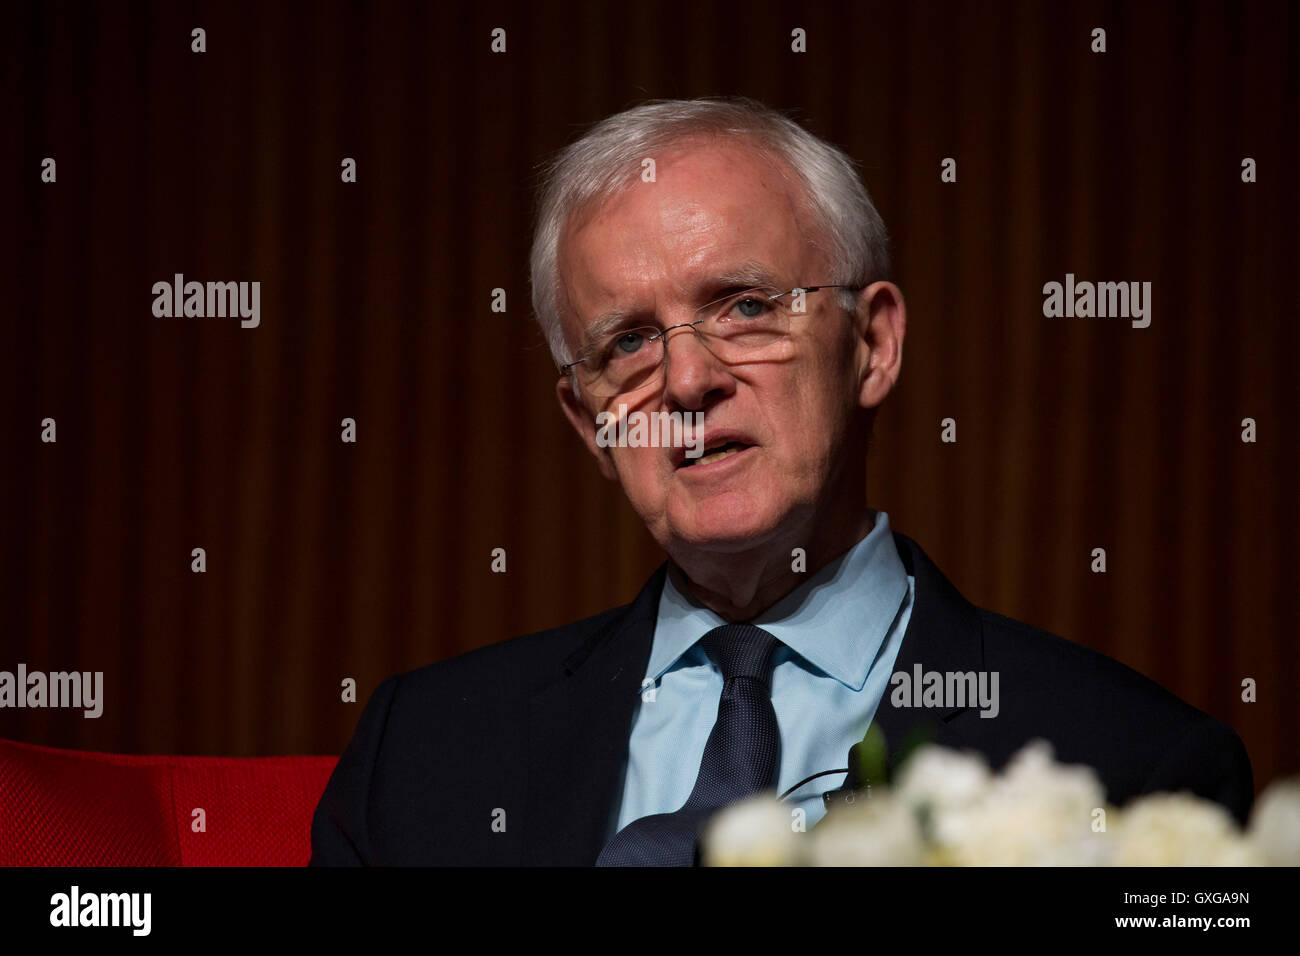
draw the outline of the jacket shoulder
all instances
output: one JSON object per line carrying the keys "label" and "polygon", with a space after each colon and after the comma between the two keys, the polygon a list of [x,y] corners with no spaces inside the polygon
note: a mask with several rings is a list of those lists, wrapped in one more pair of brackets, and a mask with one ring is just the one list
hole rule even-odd
{"label": "jacket shoulder", "polygon": [[565,662],[614,626],[626,608],[617,608],[571,624],[514,638],[384,679],[371,694],[315,812],[312,827],[313,865],[460,863],[482,865],[518,864],[522,850],[514,834],[483,841],[480,830],[455,822],[485,818],[491,807],[522,807],[525,802],[528,708],[532,693],[564,674]]}
{"label": "jacket shoulder", "polygon": [[1059,761],[1091,764],[1103,774],[1111,800],[1119,804],[1143,792],[1186,790],[1222,803],[1243,820],[1253,797],[1253,781],[1248,756],[1237,734],[1228,725],[1192,705],[1134,669],[1102,653],[1052,633],[986,609],[977,609],[981,625],[986,670],[999,673],[1002,715],[1018,737],[1041,737],[1052,742]]}
{"label": "jacket shoulder", "polygon": [[[1087,702],[1093,709],[1104,707],[1110,713],[1120,710],[1129,713],[1139,711],[1149,718],[1159,717],[1178,724],[1206,715],[1147,676],[1110,656],[1046,630],[986,609],[977,608],[982,627],[986,665],[990,667],[1001,666],[1014,675],[1026,678],[1037,677],[1053,695],[1072,702]],[[1029,692],[1030,686],[1021,685],[1021,692]]]}
{"label": "jacket shoulder", "polygon": [[463,700],[482,695],[497,701],[508,695],[529,695],[564,675],[566,662],[591,642],[602,635],[626,613],[630,605],[623,605],[572,623],[511,638],[408,671],[390,678],[399,685],[404,697],[432,701],[452,691]]}

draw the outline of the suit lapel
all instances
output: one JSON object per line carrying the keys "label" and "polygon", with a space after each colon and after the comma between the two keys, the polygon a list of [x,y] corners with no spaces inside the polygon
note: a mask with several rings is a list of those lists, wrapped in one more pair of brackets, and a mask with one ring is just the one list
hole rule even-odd
{"label": "suit lapel", "polygon": [[[907,673],[911,678],[919,665],[921,671],[958,672],[983,670],[982,630],[977,610],[952,585],[915,542],[895,532],[894,539],[904,566],[915,582],[914,601],[908,625],[892,673]],[[889,684],[875,713],[874,722],[884,732],[891,768],[896,765],[903,745],[916,733],[933,742],[954,747],[962,746],[968,721],[975,713],[972,707],[936,709],[894,706],[894,684]]]}
{"label": "suit lapel", "polygon": [[[563,676],[534,695],[529,702],[529,735],[525,861],[533,864],[591,866],[603,847],[622,762],[626,755],[637,694],[648,664],[666,565],[662,565],[631,604],[564,661]],[[898,554],[915,583],[913,610],[892,672],[913,674],[917,664],[924,671],[979,671],[983,669],[982,629],[976,608],[966,601],[913,540],[895,532]],[[941,710],[893,706],[892,685],[887,687],[873,720],[885,733],[891,767],[897,763],[903,745],[918,731],[934,742],[955,748],[965,745],[967,721],[977,713],[970,707]]]}
{"label": "suit lapel", "polygon": [[533,696],[529,703],[529,741],[525,852],[525,862],[533,864],[591,866],[603,846],[622,762],[627,752],[633,714],[650,655],[660,596],[667,567],[663,564],[649,580],[632,604],[565,660],[562,677]]}

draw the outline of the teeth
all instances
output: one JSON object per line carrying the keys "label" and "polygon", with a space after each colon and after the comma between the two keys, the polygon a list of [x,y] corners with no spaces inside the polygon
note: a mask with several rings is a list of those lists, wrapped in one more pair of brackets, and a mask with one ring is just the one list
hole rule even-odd
{"label": "teeth", "polygon": [[694,464],[706,464],[720,460],[743,449],[740,446],[733,443],[728,443],[720,448],[719,450],[702,456],[694,461]]}

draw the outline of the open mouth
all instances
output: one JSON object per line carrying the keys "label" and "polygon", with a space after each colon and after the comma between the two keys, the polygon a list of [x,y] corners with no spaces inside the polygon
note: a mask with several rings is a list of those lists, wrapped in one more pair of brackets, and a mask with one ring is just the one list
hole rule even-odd
{"label": "open mouth", "polygon": [[680,467],[690,467],[700,465],[707,465],[733,455],[753,446],[742,441],[729,440],[705,447],[703,454],[697,458],[684,458]]}

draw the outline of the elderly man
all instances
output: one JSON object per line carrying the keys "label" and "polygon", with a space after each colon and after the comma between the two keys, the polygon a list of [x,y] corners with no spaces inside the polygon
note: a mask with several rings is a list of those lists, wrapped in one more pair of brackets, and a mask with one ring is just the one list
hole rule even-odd
{"label": "elderly man", "polygon": [[[874,723],[895,751],[918,727],[938,743],[981,751],[996,767],[1032,738],[1048,739],[1060,760],[1096,767],[1114,803],[1150,790],[1193,790],[1245,817],[1253,797],[1249,761],[1234,732],[1118,662],[967,603],[919,548],[864,502],[866,452],[874,413],[899,378],[906,321],[902,292],[888,279],[887,233],[848,157],[783,116],[749,100],[653,102],[608,118],[560,153],[547,171],[532,257],[535,312],[561,370],[557,390],[560,406],[606,476],[617,482],[669,558],[631,604],[564,627],[491,646],[384,682],[374,693],[315,813],[313,864],[691,864],[702,824],[718,807],[772,789],[814,826],[846,779],[848,750]],[[680,443],[612,442],[600,422],[663,413],[686,416]]]}

